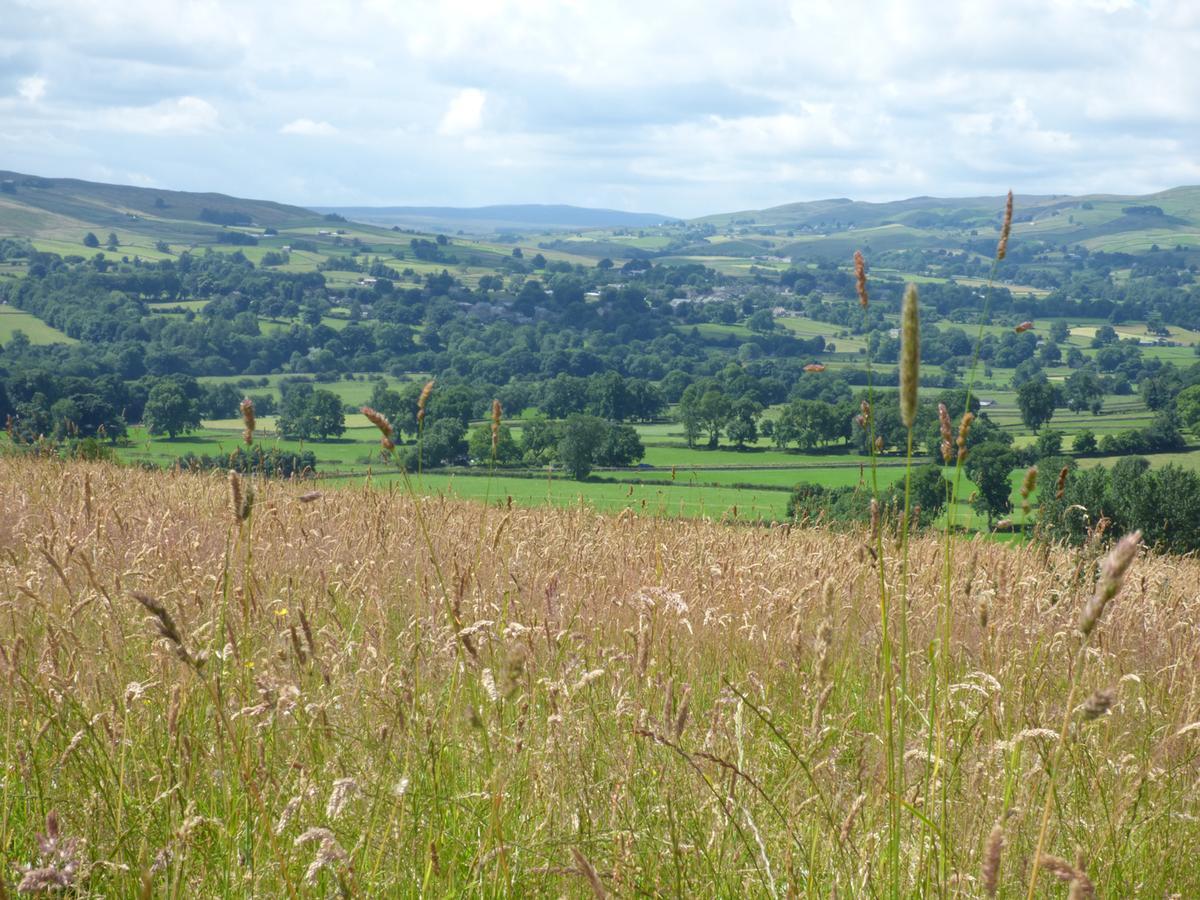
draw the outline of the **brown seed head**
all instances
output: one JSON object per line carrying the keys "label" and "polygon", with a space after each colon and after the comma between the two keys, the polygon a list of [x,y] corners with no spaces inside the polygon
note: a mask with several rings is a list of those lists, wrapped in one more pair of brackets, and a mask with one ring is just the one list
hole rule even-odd
{"label": "brown seed head", "polygon": [[434,386],[435,380],[431,378],[424,386],[419,396],[418,401],[417,423],[419,427],[423,425],[426,409],[426,404]]}
{"label": "brown seed head", "polygon": [[1036,488],[1038,469],[1036,465],[1028,467],[1020,491],[1021,497],[1027,499]]}
{"label": "brown seed head", "polygon": [[492,445],[492,451],[493,455],[496,453],[498,446],[500,423],[501,424],[502,409],[499,399],[494,399],[492,405],[492,418],[491,423]]}
{"label": "brown seed head", "polygon": [[249,519],[254,503],[254,489],[248,485],[243,485],[242,479],[235,470],[230,469],[228,474],[230,483],[232,504],[235,522],[240,524]]}
{"label": "brown seed head", "polygon": [[1007,246],[1010,234],[1013,214],[1013,194],[1011,190],[1008,193],[1004,217],[1001,231],[1001,235],[997,246],[996,259],[1002,260],[1006,257]]}
{"label": "brown seed head", "polygon": [[972,412],[968,411],[964,413],[960,425],[957,439],[958,455],[958,462],[965,460],[967,453],[967,440],[969,432],[975,417]]}
{"label": "brown seed head", "polygon": [[147,594],[139,592],[132,592],[133,598],[145,609],[150,613],[153,618],[155,627],[160,636],[169,641],[180,659],[198,669],[201,660],[194,659],[187,651],[181,633],[169,612],[161,602]]}
{"label": "brown seed head", "polygon": [[852,833],[855,821],[865,802],[866,798],[866,794],[859,794],[852,804],[850,809],[843,821],[840,830],[840,838],[843,843],[848,841]]}
{"label": "brown seed head", "polygon": [[253,441],[253,436],[256,425],[256,421],[254,405],[251,398],[245,397],[241,402],[239,407],[244,424],[243,439],[245,444],[250,445]]}
{"label": "brown seed head", "polygon": [[952,461],[954,455],[952,426],[949,414],[945,403],[939,403],[938,408],[941,436],[941,450],[944,461],[947,465]]}
{"label": "brown seed head", "polygon": [[1121,589],[1126,573],[1136,556],[1141,538],[1141,531],[1137,530],[1122,537],[1103,562],[1101,577],[1092,596],[1085,604],[1080,616],[1079,630],[1085,638],[1089,635],[1100,619],[1108,602],[1112,600]]}
{"label": "brown seed head", "polygon": [[854,261],[857,293],[860,301],[860,306],[865,309],[868,305],[867,279],[865,265],[865,260],[861,251],[856,250],[854,256]]}
{"label": "brown seed head", "polygon": [[1069,473],[1069,469],[1068,466],[1063,466],[1060,471],[1058,476],[1056,488],[1056,498],[1061,500],[1064,494],[1066,481]]}
{"label": "brown seed head", "polygon": [[381,432],[381,447],[388,454],[396,448],[393,439],[393,427],[388,419],[381,413],[368,406],[362,406],[359,411]]}
{"label": "brown seed head", "polygon": [[981,877],[985,893],[990,897],[995,897],[998,887],[998,880],[1004,840],[1003,821],[998,821],[994,826],[989,835],[985,845],[983,864],[981,868]]}

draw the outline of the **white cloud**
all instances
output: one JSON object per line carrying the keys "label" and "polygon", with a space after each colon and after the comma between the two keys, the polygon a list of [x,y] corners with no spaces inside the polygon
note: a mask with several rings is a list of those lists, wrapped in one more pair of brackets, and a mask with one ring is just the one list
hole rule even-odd
{"label": "white cloud", "polygon": [[443,115],[438,127],[439,134],[450,136],[465,135],[480,129],[483,123],[483,112],[487,97],[484,91],[474,88],[467,88],[460,91],[452,98]]}
{"label": "white cloud", "polygon": [[17,92],[20,97],[31,104],[36,104],[45,96],[48,82],[45,78],[38,76],[28,76],[20,79],[17,84]]}
{"label": "white cloud", "polygon": [[338,133],[338,129],[326,121],[315,121],[309,118],[298,118],[286,124],[280,128],[280,133],[296,135],[322,137],[332,136]]}
{"label": "white cloud", "polygon": [[[329,0],[292,0],[285,18],[271,4],[213,0],[182,4],[127,0],[115,5],[79,0],[0,0],[6,13],[0,67],[9,53],[10,87],[0,99],[0,132],[6,167],[87,172],[95,163],[144,172],[163,185],[334,204],[340,199],[385,203],[586,202],[688,215],[838,195],[875,200],[922,194],[1097,191],[1125,193],[1194,180],[1200,152],[1200,4],[1167,0],[921,0],[743,0],[738,4],[657,1],[447,0],[423,6],[419,18],[394,0]],[[335,136],[357,151],[331,163],[323,137]],[[129,135],[189,135],[164,154],[161,141],[130,140]]]}
{"label": "white cloud", "polygon": [[184,96],[141,107],[116,107],[103,110],[97,115],[97,122],[105,129],[150,135],[198,134],[214,130],[218,124],[218,110],[206,100],[192,96]]}

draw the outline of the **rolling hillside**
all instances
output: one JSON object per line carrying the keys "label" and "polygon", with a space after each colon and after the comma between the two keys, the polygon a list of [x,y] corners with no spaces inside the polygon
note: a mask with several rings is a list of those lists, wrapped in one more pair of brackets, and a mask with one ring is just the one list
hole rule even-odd
{"label": "rolling hillside", "polygon": [[97,233],[102,239],[107,231],[136,234],[157,241],[199,243],[215,240],[223,225],[286,228],[322,222],[322,215],[303,208],[267,201],[243,199],[216,193],[195,193],[99,183],[69,178],[44,178],[0,170],[0,236],[20,236],[76,244],[88,230]]}
{"label": "rolling hillside", "polygon": [[318,207],[318,212],[339,214],[354,221],[387,226],[395,225],[426,230],[464,231],[471,233],[493,233],[499,231],[547,231],[614,228],[642,228],[651,227],[675,220],[669,216],[565,205],[519,204],[487,206],[471,208],[447,207]]}
{"label": "rolling hillside", "polygon": [[[967,244],[971,238],[995,233],[1004,211],[1004,196],[964,198],[919,197],[894,202],[870,203],[841,198],[791,204],[703,217],[694,223],[713,226],[723,233],[779,235],[781,231],[796,240],[774,242],[779,255],[806,256],[828,251],[840,256],[849,248],[867,244],[878,250]],[[1142,196],[1106,195],[1016,195],[1015,232],[1053,244],[1081,244],[1093,250],[1147,251],[1155,244],[1164,247],[1200,245],[1200,187],[1190,186]]]}

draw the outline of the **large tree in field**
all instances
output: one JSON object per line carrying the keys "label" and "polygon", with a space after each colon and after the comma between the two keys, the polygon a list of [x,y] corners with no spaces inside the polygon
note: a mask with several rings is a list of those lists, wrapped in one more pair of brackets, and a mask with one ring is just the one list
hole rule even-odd
{"label": "large tree in field", "polygon": [[745,449],[747,443],[755,442],[758,437],[757,419],[762,413],[762,406],[750,398],[743,397],[734,404],[731,415],[726,426],[726,436],[740,450]]}
{"label": "large tree in field", "polygon": [[173,381],[163,381],[151,387],[143,412],[143,422],[150,434],[159,434],[166,433],[171,439],[182,433],[201,427],[198,404],[187,396],[179,384]]}
{"label": "large tree in field", "polygon": [[586,478],[593,466],[596,451],[606,437],[606,423],[597,417],[580,414],[570,415],[563,425],[558,450],[558,455],[561,463],[568,474],[579,481]]}
{"label": "large tree in field", "polygon": [[696,420],[701,432],[708,433],[708,448],[715,449],[718,445],[720,434],[732,415],[733,405],[729,397],[718,388],[713,387],[703,392],[696,405]]}
{"label": "large tree in field", "polygon": [[339,436],[345,431],[344,416],[340,399],[332,392],[322,389],[314,390],[309,384],[298,384],[285,391],[279,416],[277,420],[277,428],[280,434],[289,439],[307,440],[316,437],[327,438],[331,436]]}
{"label": "large tree in field", "polygon": [[309,401],[310,408],[316,434],[323,438],[336,437],[342,435],[345,429],[343,406],[339,397],[330,391],[318,389],[314,391]]}
{"label": "large tree in field", "polygon": [[1024,382],[1017,392],[1017,402],[1023,422],[1036,434],[1042,425],[1051,420],[1058,401],[1058,391],[1044,377]]}
{"label": "large tree in field", "polygon": [[975,483],[977,490],[973,505],[976,510],[986,514],[990,525],[994,517],[1003,515],[1011,511],[1011,486],[1010,476],[1017,463],[1016,454],[1000,443],[987,442],[972,449],[968,455],[964,466],[970,479]]}
{"label": "large tree in field", "polygon": [[1095,415],[1100,413],[1103,403],[1103,389],[1098,376],[1095,371],[1090,368],[1083,368],[1075,371],[1067,378],[1064,384],[1064,398],[1067,408],[1077,413],[1090,409]]}

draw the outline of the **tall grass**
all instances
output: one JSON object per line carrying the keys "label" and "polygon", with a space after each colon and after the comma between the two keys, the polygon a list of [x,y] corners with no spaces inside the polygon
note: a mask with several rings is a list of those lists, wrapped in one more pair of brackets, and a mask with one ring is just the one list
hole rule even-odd
{"label": "tall grass", "polygon": [[[29,457],[0,459],[0,677],[4,678],[4,766],[0,806],[0,896],[68,889],[85,896],[523,895],[1012,896],[1066,888],[1073,897],[1200,894],[1200,803],[1199,562],[1138,555],[1138,535],[1125,536],[1106,557],[1101,524],[1081,551],[1030,543],[1008,547],[952,534],[971,420],[970,399],[958,428],[941,408],[941,455],[956,464],[945,531],[931,538],[916,530],[910,492],[919,377],[918,292],[908,288],[901,312],[900,412],[908,433],[903,514],[881,511],[877,486],[874,391],[859,416],[871,446],[871,523],[848,534],[801,528],[743,529],[635,515],[493,507],[420,496],[404,468],[398,487],[319,493],[260,478],[189,476]],[[386,457],[395,453],[391,422],[367,407]],[[854,256],[859,302],[869,304],[864,257]],[[419,401],[417,479],[430,381]],[[254,442],[254,406],[243,403],[244,441]],[[492,404],[493,469],[503,411]],[[1007,252],[1011,194],[995,262]],[[1038,474],[1031,468],[1021,491],[1027,505]]]}
{"label": "tall grass", "polygon": [[[932,646],[941,633],[944,541],[915,533],[906,539],[909,648],[905,742],[896,747],[905,780],[899,835],[892,834],[881,714],[879,570],[893,596],[902,596],[899,536],[884,518],[878,562],[870,533],[793,528],[754,529],[580,510],[506,509],[362,488],[312,497],[304,486],[255,479],[249,527],[234,515],[226,479],[28,458],[0,458],[0,708],[4,769],[0,792],[0,885],[12,897],[18,887],[70,883],[79,896],[717,895],[871,896],[928,894],[1020,896],[1029,887],[1044,800],[1052,796],[1036,889],[1048,892],[1088,883],[1107,896],[1194,896],[1200,889],[1200,817],[1199,562],[1151,555],[1133,559],[1081,652],[1078,635],[1103,552],[962,540],[955,550],[975,566],[951,572],[954,681],[943,688]],[[948,753],[938,764],[925,703],[933,686],[948,698],[940,724]],[[889,841],[899,841],[899,868],[888,863]],[[967,598],[987,604],[984,624]],[[945,815],[927,807],[945,792]]]}

